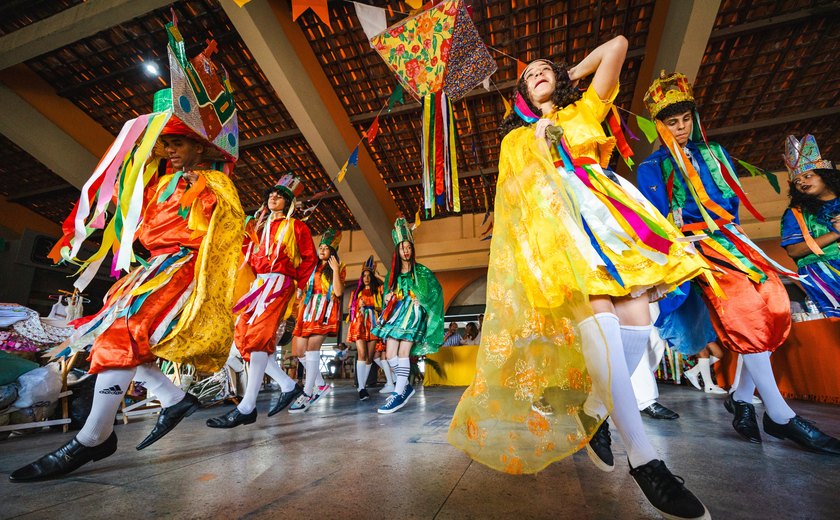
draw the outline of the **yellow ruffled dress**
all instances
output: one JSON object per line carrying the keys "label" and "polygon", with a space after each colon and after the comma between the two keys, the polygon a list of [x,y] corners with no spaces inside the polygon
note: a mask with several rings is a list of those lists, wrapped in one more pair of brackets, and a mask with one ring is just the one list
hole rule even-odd
{"label": "yellow ruffled dress", "polygon": [[[668,255],[647,249],[635,239],[625,223],[591,222],[589,226],[623,277],[624,287],[609,276],[585,231],[581,216],[618,220],[610,212],[598,207],[599,190],[616,197],[635,212],[647,212],[653,220],[659,215],[627,181],[617,184],[603,174],[591,180],[594,189],[584,194],[576,176],[556,166],[546,143],[536,140],[532,126],[516,129],[503,138],[497,185],[494,233],[491,245],[487,285],[487,305],[474,381],[464,394],[456,410],[449,431],[449,441],[478,462],[510,474],[533,473],[581,449],[588,441],[598,424],[579,424],[577,417],[593,386],[584,363],[577,323],[593,315],[588,295],[606,294],[616,296],[640,293],[647,289],[672,286],[699,274],[705,265],[686,242],[673,242]],[[604,103],[590,87],[581,100],[549,116],[562,128],[572,156],[594,158],[597,170],[606,165],[615,144],[600,127],[618,90]],[[675,240],[683,235],[660,216],[656,222]],[[614,232],[615,236],[601,237],[598,233]],[[620,255],[611,248],[624,250]]]}

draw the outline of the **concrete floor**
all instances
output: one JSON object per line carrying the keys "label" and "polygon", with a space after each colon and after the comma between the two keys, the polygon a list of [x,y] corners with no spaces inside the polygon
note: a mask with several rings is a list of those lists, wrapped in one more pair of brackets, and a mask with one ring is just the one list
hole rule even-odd
{"label": "concrete floor", "polygon": [[[212,430],[203,423],[226,408],[201,409],[155,445],[139,453],[133,448],[152,428],[151,418],[116,427],[121,449],[109,458],[89,464],[64,479],[35,484],[11,484],[6,477],[11,471],[70,440],[72,433],[44,432],[0,440],[0,518],[266,518],[417,519],[512,518],[632,519],[657,517],[627,472],[623,445],[613,430],[617,470],[609,475],[596,470],[583,451],[533,476],[507,476],[473,462],[446,442],[448,423],[463,388],[421,388],[404,409],[390,416],[377,415],[373,409],[385,399],[374,392],[371,400],[361,403],[347,379],[305,415],[282,413],[270,419],[264,415],[276,394],[264,392],[257,407],[262,414],[256,424],[229,430]],[[682,414],[677,421],[644,420],[649,436],[674,473],[685,477],[691,489],[704,501],[715,519],[824,519],[840,517],[840,457],[826,457],[802,451],[790,442],[765,436],[763,445],[752,445],[736,437],[719,395],[712,397],[686,387],[663,386],[660,401]],[[792,406],[800,414],[818,422],[823,430],[840,436],[840,415],[836,406],[793,401]]]}

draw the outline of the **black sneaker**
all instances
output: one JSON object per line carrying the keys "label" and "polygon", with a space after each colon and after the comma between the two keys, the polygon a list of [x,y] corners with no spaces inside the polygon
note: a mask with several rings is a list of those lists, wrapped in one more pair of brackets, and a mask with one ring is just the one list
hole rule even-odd
{"label": "black sneaker", "polygon": [[[615,469],[614,458],[611,449],[611,436],[607,419],[605,419],[595,432],[586,447],[586,451],[590,459],[599,470],[606,472],[611,472]],[[580,429],[581,433],[585,434],[593,429],[597,420],[584,413],[582,409],[575,418]]]}
{"label": "black sneaker", "polygon": [[672,474],[663,461],[654,459],[646,464],[635,468],[631,468],[630,473],[649,502],[664,518],[671,520],[682,520],[686,519],[699,520],[710,520],[711,517],[704,505],[684,485],[684,480],[680,477]]}
{"label": "black sneaker", "polygon": [[357,393],[359,393],[359,397],[360,401],[362,401],[366,400],[370,397],[368,392],[366,389],[362,389]]}
{"label": "black sneaker", "polygon": [[790,439],[804,448],[811,451],[835,455],[840,455],[840,440],[823,433],[814,423],[797,415],[784,424],[775,423],[765,412],[763,416],[764,431],[771,436],[781,439]]}
{"label": "black sneaker", "polygon": [[274,407],[272,407],[267,416],[271,417],[283,410],[303,393],[303,388],[299,385],[296,384],[294,388],[290,391],[281,393],[277,402]]}

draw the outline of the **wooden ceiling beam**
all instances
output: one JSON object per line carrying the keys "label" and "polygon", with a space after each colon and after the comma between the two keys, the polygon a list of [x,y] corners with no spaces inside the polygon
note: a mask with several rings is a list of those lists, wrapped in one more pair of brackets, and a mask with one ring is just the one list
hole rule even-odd
{"label": "wooden ceiling beam", "polygon": [[[660,0],[655,3],[653,15],[649,29],[645,54],[638,74],[631,107],[632,112],[646,115],[643,99],[647,89],[660,70],[671,72],[678,71],[686,75],[691,82],[695,81],[722,0]],[[634,144],[633,148],[637,163],[653,152],[655,145],[643,140]],[[623,162],[619,161],[619,173],[634,181],[635,174],[627,169]],[[631,117],[628,122],[635,131],[638,127]]]}
{"label": "wooden ceiling beam", "polygon": [[710,137],[737,133],[778,125],[831,116],[840,114],[840,106],[806,112],[802,112],[773,118],[758,120],[754,120],[747,123],[725,127],[707,130],[706,134]]}
{"label": "wooden ceiling beam", "polygon": [[86,2],[70,8],[50,17],[17,30],[0,38],[0,70],[23,62],[46,53],[73,43],[79,40],[170,4],[172,0],[111,0],[107,1]]}

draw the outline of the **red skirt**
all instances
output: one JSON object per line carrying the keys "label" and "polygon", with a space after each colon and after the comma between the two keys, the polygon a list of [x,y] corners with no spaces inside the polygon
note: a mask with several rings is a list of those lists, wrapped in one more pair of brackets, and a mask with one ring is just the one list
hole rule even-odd
{"label": "red skirt", "polygon": [[350,323],[347,338],[347,342],[354,342],[361,340],[366,342],[380,339],[372,334],[371,330],[374,326],[378,318],[376,311],[374,307],[362,307],[357,312],[354,319]]}

